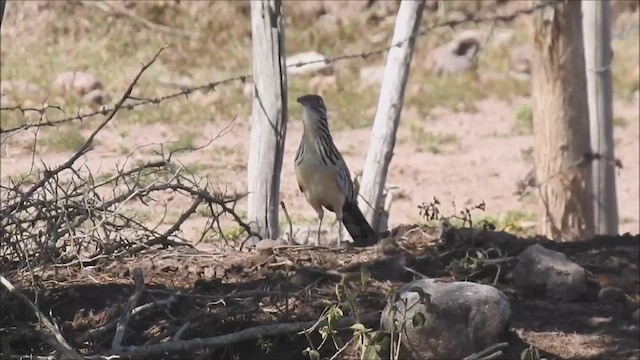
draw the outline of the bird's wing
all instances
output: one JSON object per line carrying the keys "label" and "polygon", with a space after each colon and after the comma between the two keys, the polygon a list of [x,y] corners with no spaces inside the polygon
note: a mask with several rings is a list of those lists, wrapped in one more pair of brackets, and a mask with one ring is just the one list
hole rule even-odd
{"label": "bird's wing", "polygon": [[346,200],[353,201],[355,197],[353,183],[351,177],[350,172],[342,156],[340,156],[339,160],[336,165],[337,167],[336,179],[339,187]]}

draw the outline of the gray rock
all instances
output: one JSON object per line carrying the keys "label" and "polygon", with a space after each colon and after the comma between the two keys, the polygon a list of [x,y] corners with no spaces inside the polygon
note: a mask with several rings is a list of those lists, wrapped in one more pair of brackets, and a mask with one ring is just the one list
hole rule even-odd
{"label": "gray rock", "polygon": [[432,73],[437,75],[446,74],[452,74],[475,70],[477,66],[477,54],[480,49],[480,44],[477,33],[471,32],[466,32],[461,34],[455,39],[446,44],[434,49],[427,57],[427,67]]}
{"label": "gray rock", "polygon": [[275,240],[271,239],[261,239],[256,245],[256,250],[257,252],[265,254],[269,254],[273,253],[273,249],[274,247],[279,245],[279,242]]}
{"label": "gray rock", "polygon": [[59,74],[54,81],[53,88],[60,92],[65,93],[73,91],[78,95],[82,96],[96,89],[102,89],[102,83],[93,75],[85,72],[75,71],[70,71]]}
{"label": "gray rock", "polygon": [[511,313],[510,303],[505,295],[494,287],[470,282],[444,282],[433,279],[421,279],[405,285],[400,289],[398,300],[392,305],[387,305],[382,314],[381,326],[384,331],[391,331],[395,323],[395,329],[405,328],[402,339],[402,358],[419,359],[442,358],[462,358],[503,340],[510,323]]}
{"label": "gray rock", "polygon": [[[288,69],[288,73],[292,75],[312,73],[318,73],[324,75],[331,75],[333,72],[333,65],[325,62],[326,58],[324,55],[316,52],[306,52],[293,55],[287,58],[286,61]],[[306,64],[299,66],[294,66],[298,64]]]}
{"label": "gray rock", "polygon": [[546,296],[566,300],[574,300],[585,294],[587,287],[586,271],[579,265],[567,259],[563,253],[547,249],[538,244],[535,244],[530,246],[517,257],[518,262],[513,271],[513,276],[516,287],[525,293],[531,295]]}

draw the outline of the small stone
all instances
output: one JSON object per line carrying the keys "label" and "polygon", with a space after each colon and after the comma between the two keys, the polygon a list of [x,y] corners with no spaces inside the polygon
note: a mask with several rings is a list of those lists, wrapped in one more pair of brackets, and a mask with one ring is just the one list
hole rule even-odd
{"label": "small stone", "polygon": [[78,95],[82,96],[96,89],[102,89],[102,84],[91,74],[85,72],[75,71],[70,71],[59,74],[56,78],[53,84],[53,88],[60,92],[65,93],[73,90]]}
{"label": "small stone", "polygon": [[586,292],[587,286],[586,271],[582,267],[566,258],[565,254],[555,251],[547,249],[538,244],[535,244],[530,246],[517,257],[518,262],[514,268],[513,273],[514,282],[517,288],[528,295],[545,296],[571,301],[583,296]]}
{"label": "small stone", "polygon": [[271,239],[263,239],[258,242],[255,247],[258,252],[262,254],[272,254],[273,252],[273,247],[278,246],[278,241]]}
{"label": "small stone", "polygon": [[606,302],[625,302],[626,298],[626,294],[622,289],[615,287],[604,287],[599,291],[598,296],[599,300]]}
{"label": "small stone", "polygon": [[613,317],[599,317],[595,316],[590,318],[589,318],[587,322],[589,326],[594,327],[600,327],[604,325],[609,324],[613,321]]}
{"label": "small stone", "polygon": [[511,310],[508,298],[499,290],[491,286],[469,282],[446,282],[435,279],[421,279],[402,286],[399,291],[400,297],[394,304],[389,304],[383,311],[381,318],[381,329],[388,331],[400,329],[398,324],[404,324],[401,359],[461,358],[480,351],[489,346],[504,340],[510,323]]}
{"label": "small stone", "polygon": [[[288,73],[292,75],[312,73],[318,73],[324,75],[331,75],[333,72],[333,65],[329,63],[326,63],[326,57],[320,53],[314,52],[305,52],[293,55],[287,58],[286,61],[288,69]],[[297,64],[306,64],[299,66],[294,66]]]}
{"label": "small stone", "polygon": [[453,40],[435,49],[427,55],[427,67],[429,71],[436,75],[461,73],[473,70],[477,67],[477,54],[480,49],[480,44],[477,33],[473,32],[466,32],[459,35]]}

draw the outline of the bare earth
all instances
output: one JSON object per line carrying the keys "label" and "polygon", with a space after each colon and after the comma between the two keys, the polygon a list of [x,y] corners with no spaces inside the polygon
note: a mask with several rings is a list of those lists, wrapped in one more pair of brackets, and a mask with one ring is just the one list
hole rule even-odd
{"label": "bare earth", "polygon": [[[404,112],[394,155],[386,185],[399,187],[399,192],[391,209],[390,227],[419,221],[418,205],[435,197],[441,200],[443,211],[453,213],[451,202],[455,202],[458,209],[485,201],[487,214],[498,218],[512,210],[536,215],[538,209],[535,196],[515,196],[518,181],[525,177],[532,166],[532,161],[522,154],[534,145],[531,135],[517,135],[512,129],[514,108],[528,100],[522,99],[510,103],[494,100],[483,100],[476,104],[478,111],[474,113],[456,113],[437,108],[428,119],[421,120],[425,131],[441,135],[454,134],[459,141],[437,146],[439,153],[420,151],[416,142],[407,140],[412,130],[402,125],[409,121],[416,121],[416,115],[410,110]],[[119,127],[116,118],[113,124],[98,135],[98,145],[83,159],[89,167],[98,172],[114,172],[116,164],[122,164],[126,157],[118,150],[122,146],[129,148],[176,141],[183,131],[196,130],[195,144],[204,144],[230,124],[228,120],[220,120],[197,129],[179,125],[156,124]],[[626,126],[614,128],[616,155],[622,162],[624,168],[618,169],[617,186],[620,220],[620,233],[640,233],[639,210],[640,189],[639,128],[638,101],[630,102],[615,101],[615,114],[626,120]],[[216,139],[208,148],[188,154],[178,155],[176,159],[187,165],[198,164],[213,183],[230,192],[246,190],[246,161],[249,148],[249,119],[237,118],[226,134]],[[301,134],[300,109],[294,104],[290,113],[281,183],[281,200],[285,202],[296,226],[306,226],[316,221],[315,213],[305,201],[297,186],[293,169],[293,160]],[[361,171],[368,147],[370,128],[353,130],[334,131],[334,139],[353,173]],[[22,134],[11,140],[1,161],[0,170],[4,178],[28,173],[32,163],[30,151],[33,135]],[[67,159],[70,154],[46,151],[35,156],[36,170],[43,163],[51,167]],[[184,229],[186,237],[193,236],[204,219],[192,219]],[[133,160],[150,160],[155,156],[144,148],[134,153]],[[176,198],[171,200],[171,206],[176,209],[189,206],[189,199]],[[90,122],[83,125],[83,134],[89,135],[96,123]],[[159,214],[162,210],[145,207],[145,212]],[[128,134],[123,139],[115,133]],[[535,222],[523,226],[534,227]]]}

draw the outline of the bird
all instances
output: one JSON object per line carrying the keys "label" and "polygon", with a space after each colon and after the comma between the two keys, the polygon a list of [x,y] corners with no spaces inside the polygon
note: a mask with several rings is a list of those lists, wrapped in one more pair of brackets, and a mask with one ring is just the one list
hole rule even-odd
{"label": "bird", "polygon": [[371,245],[376,241],[377,234],[369,224],[359,208],[357,202],[357,193],[354,188],[350,172],[341,154],[334,144],[329,128],[326,107],[321,96],[312,94],[307,94],[296,99],[302,105],[303,133],[294,161],[296,177],[300,190],[318,215],[318,231],[314,245],[319,246],[321,230],[325,209],[335,213],[336,222],[340,222],[337,246],[340,247],[343,233],[343,224],[353,239],[353,245],[360,247]]}

